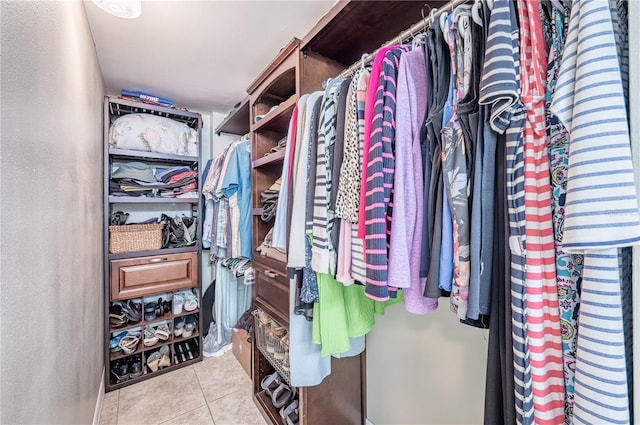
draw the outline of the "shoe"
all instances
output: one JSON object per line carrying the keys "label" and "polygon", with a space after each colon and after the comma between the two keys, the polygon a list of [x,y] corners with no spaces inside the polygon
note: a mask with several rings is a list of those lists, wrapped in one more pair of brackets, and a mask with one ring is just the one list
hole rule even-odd
{"label": "shoe", "polygon": [[186,321],[184,317],[179,318],[175,319],[174,326],[174,336],[177,337],[182,336],[184,328]]}
{"label": "shoe", "polygon": [[265,376],[262,380],[260,384],[261,387],[270,398],[273,392],[281,385],[282,379],[277,371],[276,371],[269,375]]}
{"label": "shoe", "polygon": [[128,319],[123,311],[122,306],[118,301],[110,306],[110,312],[109,317],[110,327],[115,328],[124,326],[128,323]]}
{"label": "shoe", "polygon": [[185,301],[184,296],[178,293],[174,293],[172,302],[173,308],[173,313],[174,315],[181,314],[183,310],[183,306]]}
{"label": "shoe", "polygon": [[155,330],[154,328],[150,326],[146,326],[144,332],[144,340],[143,342],[145,346],[150,347],[154,345],[158,342],[159,338],[155,335]]}
{"label": "shoe", "polygon": [[279,412],[282,420],[282,423],[286,425],[298,425],[298,406],[299,404],[297,399],[292,400],[286,407],[282,407]]}
{"label": "shoe", "polygon": [[155,320],[157,316],[156,313],[156,304],[157,303],[154,302],[150,303],[146,303],[144,309],[145,312],[144,317],[146,321],[151,321]]}
{"label": "shoe", "polygon": [[170,300],[166,300],[162,302],[163,314],[163,315],[169,313],[172,309]]}
{"label": "shoe", "polygon": [[111,352],[116,352],[121,350],[120,343],[123,338],[128,335],[128,331],[125,331],[113,336],[114,337],[110,339],[109,347]]}
{"label": "shoe", "polygon": [[161,357],[160,351],[153,351],[155,352],[151,353],[147,359],[147,365],[152,372],[154,372],[158,370]]}
{"label": "shoe", "polygon": [[160,340],[164,341],[168,340],[171,333],[167,324],[165,323],[161,323],[163,324],[158,325],[154,332],[155,336]]}
{"label": "shoe", "polygon": [[129,373],[129,368],[126,362],[117,361],[112,365],[111,370],[112,380],[114,384],[117,384],[126,381],[130,378]]}
{"label": "shoe", "polygon": [[142,375],[142,368],[140,356],[138,355],[139,356],[134,356],[130,358],[129,363],[129,378],[131,379],[136,378]]}
{"label": "shoe", "polygon": [[127,335],[120,340],[119,345],[122,350],[125,354],[131,354],[135,352],[138,346],[140,339],[140,333],[132,333]]}
{"label": "shoe", "polygon": [[196,295],[192,292],[188,292],[185,294],[184,309],[184,310],[189,311],[193,311],[197,309],[198,307],[198,301]]}
{"label": "shoe", "polygon": [[191,337],[196,327],[197,323],[197,321],[195,315],[186,316],[184,328],[182,333],[182,337],[185,338]]}
{"label": "shoe", "polygon": [[170,351],[169,346],[165,345],[160,348],[159,352],[161,355],[161,357],[158,364],[159,368],[161,368],[166,367],[171,365],[170,355]]}
{"label": "shoe", "polygon": [[125,314],[130,323],[135,323],[139,322],[142,318],[142,306],[141,302],[136,302],[130,298],[122,307],[123,313]]}

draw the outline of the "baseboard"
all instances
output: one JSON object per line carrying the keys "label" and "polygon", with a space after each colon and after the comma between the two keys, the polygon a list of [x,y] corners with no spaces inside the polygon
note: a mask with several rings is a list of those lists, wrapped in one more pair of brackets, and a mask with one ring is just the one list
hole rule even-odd
{"label": "baseboard", "polygon": [[102,408],[105,392],[105,368],[103,368],[101,376],[99,389],[97,397],[95,409],[92,424],[95,425],[100,425],[100,419]]}
{"label": "baseboard", "polygon": [[373,422],[372,422],[367,418],[366,417],[365,424],[366,425],[374,425]]}

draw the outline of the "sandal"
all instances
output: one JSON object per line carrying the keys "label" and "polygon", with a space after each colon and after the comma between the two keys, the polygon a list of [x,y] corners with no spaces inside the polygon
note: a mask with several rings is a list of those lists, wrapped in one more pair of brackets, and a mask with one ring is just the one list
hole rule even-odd
{"label": "sandal", "polygon": [[122,310],[131,324],[132,323],[136,323],[140,321],[142,317],[142,304],[133,301],[131,299],[122,305]]}
{"label": "sandal", "polygon": [[129,378],[131,379],[136,378],[142,375],[142,370],[141,361],[139,356],[133,356],[129,362]]}
{"label": "sandal", "polygon": [[153,327],[149,326],[146,326],[144,332],[144,340],[143,342],[145,346],[150,347],[154,345],[158,342],[159,338],[155,335],[155,331]]}
{"label": "sandal", "polygon": [[293,396],[293,391],[285,382],[281,382],[279,386],[274,390],[272,392],[271,398],[273,405],[276,409],[279,409],[286,405]]}
{"label": "sandal", "polygon": [[119,344],[120,347],[125,354],[131,354],[136,351],[140,340],[140,333],[133,333],[123,337],[120,341]]}
{"label": "sandal", "polygon": [[169,346],[165,345],[160,348],[159,352],[161,355],[161,357],[158,364],[159,368],[161,368],[166,367],[171,365],[171,362],[169,353],[170,351]]}
{"label": "sandal", "polygon": [[154,351],[147,359],[147,365],[152,372],[154,372],[158,370],[161,357],[160,351]]}
{"label": "sandal", "polygon": [[297,399],[295,399],[285,407],[281,408],[279,412],[284,425],[290,424],[291,425],[297,425],[298,421],[298,409],[299,403]]}
{"label": "sandal", "polygon": [[183,333],[184,328],[186,321],[184,317],[182,317],[176,319],[174,325],[174,335],[177,337],[181,336]]}
{"label": "sandal", "polygon": [[110,339],[109,347],[111,352],[116,352],[121,350],[121,348],[120,343],[123,338],[128,335],[128,331],[125,331],[113,336],[114,337]]}
{"label": "sandal", "polygon": [[159,340],[165,341],[168,340],[171,333],[167,324],[165,323],[161,323],[163,324],[158,325],[154,332],[155,336],[157,336]]}
{"label": "sandal", "polygon": [[144,311],[145,311],[144,315],[144,319],[147,321],[151,321],[155,320],[157,316],[156,313],[156,304],[157,303],[154,302],[150,303],[146,303],[144,307]]}
{"label": "sandal", "polygon": [[262,380],[260,385],[267,395],[271,397],[272,395],[272,391],[276,390],[280,386],[282,379],[277,371],[276,371],[269,375],[265,376]]}
{"label": "sandal", "polygon": [[185,320],[185,323],[184,328],[182,334],[183,338],[186,338],[191,337],[196,327],[197,322],[195,316],[187,316]]}

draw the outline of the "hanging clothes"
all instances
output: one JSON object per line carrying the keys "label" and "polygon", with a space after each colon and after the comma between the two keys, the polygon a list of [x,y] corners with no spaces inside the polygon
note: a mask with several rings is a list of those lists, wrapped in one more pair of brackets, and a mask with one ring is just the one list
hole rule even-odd
{"label": "hanging clothes", "polygon": [[[603,2],[573,2],[566,44],[551,108],[569,132],[569,155],[563,245],[566,252],[584,252],[584,261],[580,313],[578,320],[577,355],[575,376],[574,423],[630,423],[629,404],[621,300],[618,248],[638,244],[640,240],[640,221],[630,148],[627,118],[620,66],[610,4]],[[589,205],[589,211],[584,210],[584,205]]]}
{"label": "hanging clothes", "polygon": [[468,296],[470,272],[470,223],[468,197],[469,189],[468,185],[469,180],[465,137],[458,112],[458,103],[467,95],[470,85],[471,43],[469,30],[462,34],[457,30],[458,26],[465,28],[469,27],[470,13],[470,6],[462,5],[455,9],[453,16],[450,20],[447,35],[451,58],[452,70],[453,105],[449,122],[443,128],[443,174],[445,191],[451,211],[453,227],[453,272],[450,299],[450,306],[459,319],[466,319],[467,315]]}
{"label": "hanging clothes", "polygon": [[524,172],[526,252],[526,316],[528,344],[530,356],[535,424],[556,424],[564,421],[564,389],[561,340],[555,265],[555,256],[551,208],[548,157],[545,136],[545,116],[544,109],[545,87],[543,79],[547,65],[546,46],[542,35],[539,6],[532,2],[518,0],[521,51],[520,65],[521,98],[526,110],[526,119],[524,129]]}
{"label": "hanging clothes", "polygon": [[422,158],[420,142],[420,124],[426,112],[427,93],[426,88],[426,66],[424,49],[420,47],[402,55],[399,64],[397,89],[396,134],[395,150],[396,170],[394,182],[394,201],[395,217],[391,226],[388,276],[390,286],[404,288],[404,299],[405,307],[410,313],[422,314],[436,311],[438,304],[437,300],[427,298],[423,296],[427,278],[420,278],[420,254],[424,210]]}
{"label": "hanging clothes", "polygon": [[525,283],[525,228],[524,205],[524,162],[522,132],[524,127],[525,113],[519,98],[520,66],[518,30],[515,4],[507,0],[496,0],[491,14],[484,67],[480,95],[480,103],[491,105],[490,118],[491,128],[500,134],[505,134],[506,148],[506,189],[509,229],[509,244],[511,264],[510,283],[510,292],[515,403],[516,424],[532,424],[534,419],[528,344],[526,329]]}
{"label": "hanging clothes", "polygon": [[566,253],[563,248],[563,234],[567,179],[568,149],[567,141],[568,133],[556,116],[549,111],[561,62],[570,10],[569,6],[561,9],[554,3],[551,3],[551,14],[549,24],[549,52],[547,72],[546,111],[546,126],[550,173],[552,218],[554,226],[556,261],[556,278],[559,303],[560,321],[562,340],[565,399],[564,413],[566,425],[573,424],[574,377],[576,353],[577,321],[579,310],[579,297],[582,275],[583,255]]}
{"label": "hanging clothes", "polygon": [[374,300],[385,301],[395,296],[395,288],[388,287],[388,246],[393,208],[393,182],[395,166],[394,152],[395,134],[396,84],[400,55],[410,49],[405,46],[392,49],[385,53],[381,63],[381,72],[377,86],[371,130],[368,163],[364,164],[367,169],[365,213],[366,236],[365,241],[365,254],[367,271],[366,294]]}

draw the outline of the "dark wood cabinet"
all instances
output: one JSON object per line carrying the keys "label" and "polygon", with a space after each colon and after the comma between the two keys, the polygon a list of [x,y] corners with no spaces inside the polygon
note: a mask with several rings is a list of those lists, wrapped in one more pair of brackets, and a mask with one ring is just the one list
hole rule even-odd
{"label": "dark wood cabinet", "polygon": [[160,292],[168,292],[188,288],[196,287],[198,283],[198,276],[199,264],[197,252],[189,252],[180,254],[172,254],[116,260],[110,260],[110,272],[111,300],[118,300],[139,297]]}

